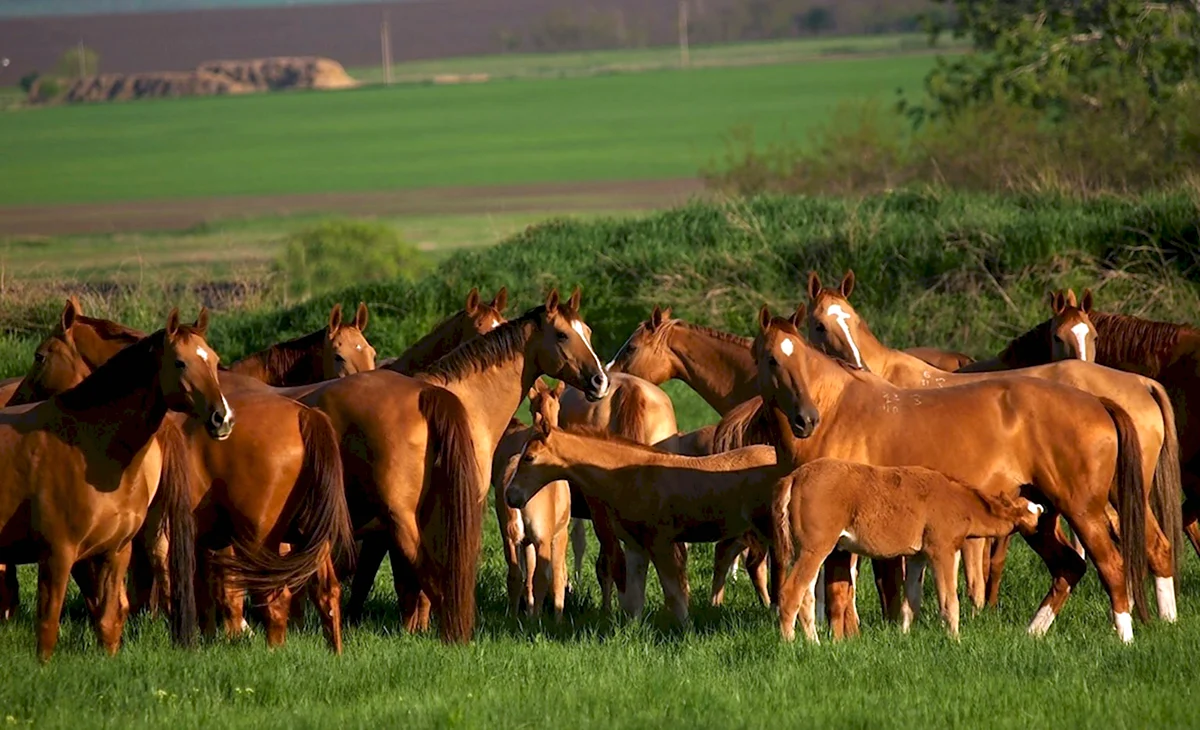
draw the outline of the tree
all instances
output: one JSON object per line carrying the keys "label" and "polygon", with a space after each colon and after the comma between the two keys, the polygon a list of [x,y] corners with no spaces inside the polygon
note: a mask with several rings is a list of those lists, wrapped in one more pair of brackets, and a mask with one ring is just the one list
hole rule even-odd
{"label": "tree", "polygon": [[27,94],[31,91],[40,74],[35,70],[23,75],[19,81],[20,88]]}
{"label": "tree", "polygon": [[96,51],[80,44],[70,48],[63,53],[56,67],[56,75],[67,78],[78,78],[97,75],[99,71],[99,64],[100,58]]}
{"label": "tree", "polygon": [[805,31],[815,35],[834,28],[834,20],[833,15],[829,8],[822,6],[814,6],[800,16],[800,27]]}
{"label": "tree", "polygon": [[907,109],[917,123],[929,115],[953,115],[967,108],[996,98],[1060,115],[1070,108],[1119,106],[1147,100],[1156,105],[1194,87],[1200,75],[1200,11],[1193,2],[1147,2],[1139,0],[935,0],[953,7],[956,12],[930,24],[933,37],[950,30],[956,37],[970,37],[977,52],[949,59],[941,58],[925,80],[928,103]]}

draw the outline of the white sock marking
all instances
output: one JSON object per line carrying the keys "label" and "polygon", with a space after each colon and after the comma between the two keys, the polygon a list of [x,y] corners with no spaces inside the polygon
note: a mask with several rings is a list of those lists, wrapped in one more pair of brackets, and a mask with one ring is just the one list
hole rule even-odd
{"label": "white sock marking", "polygon": [[586,334],[583,322],[579,320],[573,320],[570,327],[578,334],[592,356],[596,364],[603,379],[602,386],[599,390],[598,397],[603,398],[608,393],[609,382],[606,369],[594,350]]}
{"label": "white sock marking", "polygon": [[198,346],[196,350],[197,356],[201,358],[204,362],[208,363],[209,357],[208,352],[202,347]]}
{"label": "white sock marking", "polygon": [[844,310],[839,304],[833,304],[827,310],[827,314],[836,317],[839,326],[842,330],[845,336],[854,356],[856,365],[860,368],[864,368],[860,352],[850,332],[847,322],[851,315]]}
{"label": "white sock marking", "polygon": [[1079,353],[1079,359],[1085,361],[1089,361],[1085,338],[1090,329],[1087,324],[1080,322],[1071,328],[1071,332],[1076,336]]}
{"label": "white sock marking", "polygon": [[1114,621],[1114,627],[1123,643],[1131,643],[1133,640],[1133,632],[1131,615],[1125,612],[1115,614]]}
{"label": "white sock marking", "polygon": [[1156,601],[1160,619],[1173,624],[1177,619],[1177,610],[1173,578],[1155,576]]}
{"label": "white sock marking", "polygon": [[1028,633],[1033,636],[1044,636],[1056,618],[1056,614],[1051,607],[1047,605],[1040,608],[1031,622],[1028,628]]}

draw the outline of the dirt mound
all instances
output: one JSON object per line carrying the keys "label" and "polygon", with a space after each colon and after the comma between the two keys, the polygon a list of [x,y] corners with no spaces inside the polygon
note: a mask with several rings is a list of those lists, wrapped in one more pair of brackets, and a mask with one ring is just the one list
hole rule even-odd
{"label": "dirt mound", "polygon": [[235,82],[247,84],[259,90],[310,89],[338,89],[354,87],[358,83],[349,76],[341,64],[331,59],[319,57],[274,57],[272,58],[224,61],[208,61],[199,65],[198,70],[227,78]]}
{"label": "dirt mound", "polygon": [[237,94],[293,89],[342,89],[358,85],[337,61],[319,57],[279,57],[275,58],[206,62],[194,71],[123,74],[108,74],[68,81],[41,79],[30,89],[29,100],[36,103],[115,101],[148,98]]}

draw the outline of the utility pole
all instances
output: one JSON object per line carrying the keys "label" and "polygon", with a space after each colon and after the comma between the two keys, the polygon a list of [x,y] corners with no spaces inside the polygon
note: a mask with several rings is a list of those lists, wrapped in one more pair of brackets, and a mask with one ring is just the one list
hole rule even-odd
{"label": "utility pole", "polygon": [[682,67],[688,67],[690,64],[688,38],[688,0],[679,0],[678,28],[680,51],[680,62]]}
{"label": "utility pole", "polygon": [[392,85],[392,58],[390,44],[390,37],[388,15],[386,11],[384,11],[380,29],[381,55],[381,59],[384,81],[388,85]]}
{"label": "utility pole", "polygon": [[87,76],[86,70],[85,53],[85,47],[81,38],[78,43],[77,51],[79,70],[79,76],[81,79]]}

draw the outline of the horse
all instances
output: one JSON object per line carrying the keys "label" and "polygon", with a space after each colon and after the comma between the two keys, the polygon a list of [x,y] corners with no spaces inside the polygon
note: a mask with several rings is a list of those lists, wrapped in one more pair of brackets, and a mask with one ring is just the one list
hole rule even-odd
{"label": "horse", "polygon": [[[472,288],[468,294],[463,308],[440,322],[432,330],[397,357],[380,363],[380,368],[411,376],[419,374],[439,359],[464,343],[491,331],[506,321],[503,314],[508,302],[507,287],[501,287],[489,304],[481,301],[478,288]],[[377,574],[388,551],[388,540],[386,535],[375,533],[363,534],[362,548],[358,556],[346,614],[350,621],[360,620]]]}
{"label": "horse", "polygon": [[687,622],[689,597],[685,552],[675,548],[682,542],[714,542],[738,538],[751,531],[768,541],[771,537],[773,486],[780,476],[773,449],[757,446],[707,457],[681,457],[596,429],[560,430],[536,413],[533,434],[515,460],[515,468],[502,496],[511,508],[520,509],[549,482],[566,478],[588,496],[590,504],[604,511],[631,557],[624,591],[619,597],[624,611],[635,618],[640,617],[645,601],[646,565],[654,564],[669,608],[679,623]]}
{"label": "horse", "polygon": [[275,387],[299,386],[375,369],[375,350],[366,339],[364,335],[368,320],[368,308],[360,301],[353,322],[344,324],[341,303],[334,305],[326,328],[295,339],[273,345],[266,349],[247,356],[231,364],[227,370],[234,373],[251,377]]}
{"label": "horse", "polygon": [[[991,493],[1039,495],[1038,501],[1047,505],[1036,533],[1026,538],[1046,564],[1054,580],[1029,627],[1030,634],[1044,635],[1085,570],[1083,559],[1056,536],[1055,521],[1062,513],[1083,543],[1110,598],[1115,629],[1122,641],[1133,641],[1130,592],[1143,596],[1146,560],[1144,494],[1136,428],[1118,405],[1056,383],[1028,378],[1001,379],[936,390],[900,390],[875,375],[825,355],[804,340],[798,329],[808,316],[802,303],[790,319],[773,317],[766,305],[759,312],[759,333],[754,346],[761,398],[748,402],[724,418],[717,435],[718,442],[744,443],[765,430],[780,452],[780,462],[799,464],[827,456],[881,466],[926,466]],[[1105,512],[1110,488],[1115,489],[1120,507],[1121,551],[1112,544]],[[1145,600],[1135,602],[1139,618],[1146,619]]]}
{"label": "horse", "polygon": [[[156,440],[169,409],[200,420],[209,438],[227,439],[234,430],[234,414],[217,383],[217,355],[204,339],[209,317],[204,309],[193,325],[180,324],[178,310],[172,310],[164,328],[118,354],[75,387],[41,404],[6,410],[0,417],[0,449],[7,467],[0,482],[0,553],[17,562],[36,560],[39,566],[37,652],[40,661],[49,661],[57,642],[60,616],[69,580],[73,572],[90,609],[97,638],[108,654],[117,653],[128,608],[124,587],[133,537],[142,526],[166,464],[182,465],[178,455],[168,461],[163,452],[182,449],[178,439]],[[172,532],[180,537],[172,548],[170,560],[173,583],[172,635],[178,643],[189,644],[195,632],[193,523],[188,504],[187,469],[168,468],[163,476],[165,511]]]}
{"label": "horse", "polygon": [[508,302],[507,287],[502,287],[489,304],[481,300],[478,288],[472,288],[468,294],[463,308],[435,325],[432,330],[397,357],[380,363],[378,367],[411,376],[417,374],[465,342],[494,329],[506,321],[503,314]]}
{"label": "horse", "polygon": [[877,559],[909,556],[911,564],[929,562],[935,576],[942,617],[952,638],[959,638],[959,604],[957,592],[958,557],[965,539],[1007,536],[1017,528],[1028,534],[1035,531],[1044,508],[1021,497],[1013,499],[1003,493],[990,494],[924,467],[881,467],[820,457],[784,477],[774,493],[776,522],[772,543],[781,557],[784,575],[780,589],[779,629],[784,640],[794,640],[796,616],[800,613],[802,630],[811,642],[820,643],[815,629],[814,592],[818,571],[836,547]]}
{"label": "horse", "polygon": [[[552,598],[555,619],[562,619],[567,585],[566,556],[572,501],[568,482],[558,481],[547,485],[518,510],[508,506],[502,496],[510,463],[528,441],[531,430],[517,419],[512,419],[496,449],[492,469],[492,481],[496,492],[495,507],[507,565],[507,586],[510,614],[516,615],[523,600],[529,615],[539,616],[549,592]],[[528,395],[531,414],[557,427],[559,423],[560,401],[565,385],[561,382],[551,389],[539,377]]]}
{"label": "horse", "polygon": [[[1177,617],[1174,584],[1176,550],[1182,543],[1181,486],[1178,464],[1178,445],[1174,415],[1168,395],[1159,383],[1144,377],[1081,362],[1069,361],[1002,372],[960,373],[942,371],[881,343],[848,300],[855,286],[854,271],[847,271],[838,288],[823,287],[816,272],[809,272],[807,329],[809,342],[828,355],[856,364],[898,387],[912,389],[944,388],[1000,378],[1029,377],[1060,383],[1115,402],[1134,421],[1141,450],[1146,506],[1149,568],[1155,579],[1157,604],[1161,618],[1172,623]],[[993,556],[987,582],[987,603],[996,605],[1008,538],[999,542]],[[982,588],[982,551],[965,555],[969,588]],[[1064,322],[1058,328],[1086,346],[1089,337],[1067,329],[1070,325]],[[920,572],[910,575],[910,592],[919,597],[919,587],[911,582],[920,579]],[[970,596],[978,609],[984,603],[982,589]],[[1062,311],[1064,302],[1055,301],[1058,311]]]}
{"label": "horse", "polygon": [[1090,292],[1085,292],[1083,300],[1088,306],[1077,308],[1086,315],[1093,332],[1084,339],[1084,349],[1070,337],[1057,352],[1048,346],[1066,316],[1074,314],[1069,307],[1011,341],[987,366],[1004,368],[1023,367],[1046,362],[1055,357],[1071,357],[1090,356],[1098,364],[1151,378],[1162,384],[1171,399],[1179,433],[1179,455],[1186,498],[1183,508],[1185,533],[1200,556],[1200,428],[1195,428],[1191,416],[1200,406],[1200,329],[1187,325],[1154,321],[1126,315],[1100,312],[1093,309]]}
{"label": "horse", "polygon": [[534,380],[542,373],[568,382],[595,400],[607,396],[608,376],[590,343],[590,330],[579,316],[579,289],[564,302],[555,288],[541,305],[450,352],[415,379],[384,369],[330,381],[303,398],[304,403],[319,407],[330,416],[340,437],[347,493],[356,527],[386,530],[391,542],[393,575],[406,629],[413,631],[427,627],[431,608],[437,611],[440,637],[447,642],[469,642],[475,624],[475,579],[481,531],[480,519],[490,480],[490,468],[496,445]]}
{"label": "horse", "polygon": [[[324,414],[272,393],[234,387],[226,397],[237,413],[242,427],[222,442],[209,440],[195,424],[182,423],[187,464],[191,466],[190,501],[197,523],[197,538],[210,549],[236,544],[239,550],[216,562],[214,568],[221,566],[267,594],[298,585],[314,575],[318,577],[317,602],[326,636],[334,651],[341,652],[339,584],[332,577],[333,559],[352,550],[336,437]],[[23,395],[40,401],[72,387],[119,352],[142,339],[142,333],[110,321],[83,316],[77,301],[69,300],[57,327],[37,348],[34,365],[23,381]],[[200,583],[205,631],[212,631],[213,607],[224,613],[227,634],[239,634],[244,628],[241,591],[214,580]],[[153,566],[147,559],[164,557],[142,541],[154,541],[152,530],[135,541],[134,564],[135,609],[149,602],[150,572],[158,571],[156,588],[166,588],[165,562]],[[267,642],[274,647],[282,644],[286,636],[287,612],[281,612],[277,599],[268,601]],[[218,371],[223,391],[228,383],[240,384],[246,377]],[[294,540],[286,557],[279,556],[282,537]],[[209,562],[201,551],[202,566]]]}
{"label": "horse", "polygon": [[[669,397],[657,386],[639,378],[622,373],[610,373],[610,396],[602,400],[591,402],[577,389],[567,388],[561,399],[561,419],[563,428],[579,426],[603,429],[637,442],[650,445],[670,438],[678,433],[673,405]],[[587,500],[573,488],[570,508],[575,521],[571,531],[571,541],[574,549],[576,577],[582,573],[582,563],[586,550],[586,528],[583,521],[592,519],[600,549],[596,564],[596,574],[601,587],[602,610],[607,613],[611,608],[611,597],[613,586],[612,568],[608,565],[606,555],[622,555],[615,535],[604,526],[604,521],[594,522]]]}

